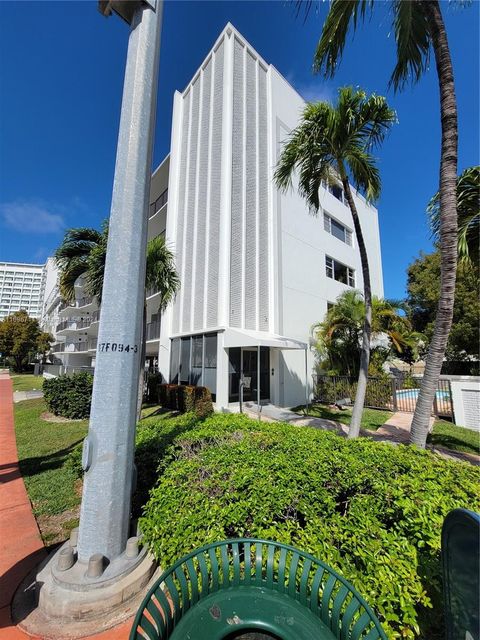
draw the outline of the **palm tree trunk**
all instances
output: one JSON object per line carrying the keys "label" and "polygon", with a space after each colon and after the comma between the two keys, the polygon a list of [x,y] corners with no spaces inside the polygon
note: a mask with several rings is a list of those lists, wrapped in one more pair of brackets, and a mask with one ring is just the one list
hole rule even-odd
{"label": "palm tree trunk", "polygon": [[441,125],[442,129],[440,173],[440,231],[441,277],[440,296],[437,311],[433,336],[429,347],[425,370],[411,426],[410,442],[425,449],[432,406],[440,374],[452,322],[457,264],[457,220],[456,197],[457,162],[457,112],[453,71],[446,32],[438,0],[422,3],[427,19],[434,49],[440,92]]}
{"label": "palm tree trunk", "polygon": [[358,437],[360,432],[362,416],[367,386],[368,376],[368,369],[370,357],[370,351],[372,316],[372,298],[369,265],[365,243],[358,214],[350,188],[348,179],[342,166],[341,171],[342,182],[345,194],[352,216],[361,259],[364,288],[365,317],[363,326],[362,345],[360,355],[360,364],[357,387],[348,436],[350,438]]}

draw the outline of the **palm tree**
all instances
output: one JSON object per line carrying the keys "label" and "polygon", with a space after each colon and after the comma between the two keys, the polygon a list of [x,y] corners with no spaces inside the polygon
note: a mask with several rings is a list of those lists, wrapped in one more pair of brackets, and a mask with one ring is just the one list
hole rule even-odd
{"label": "palm tree", "polygon": [[[395,90],[404,88],[408,81],[417,82],[428,67],[431,46],[434,52],[440,92],[440,109],[442,134],[439,188],[441,271],[441,288],[434,332],[429,348],[424,375],[412,422],[410,441],[425,449],[431,411],[452,323],[457,262],[457,225],[456,202],[457,152],[458,135],[456,99],[452,64],[445,27],[438,0],[392,0],[393,29],[397,48],[397,61],[390,80]],[[345,46],[350,26],[355,30],[359,19],[366,19],[367,9],[375,7],[375,0],[332,0],[314,57],[314,71],[323,71],[327,77],[333,77]]]}
{"label": "palm tree", "polygon": [[[457,203],[458,225],[458,258],[461,263],[478,265],[479,257],[480,217],[480,166],[475,166],[464,170],[457,180]],[[440,202],[438,191],[428,205],[427,210],[430,216],[430,222],[434,238],[438,242],[440,235]]]}
{"label": "palm tree", "polygon": [[280,157],[275,173],[275,182],[282,191],[292,186],[292,178],[295,171],[299,172],[298,192],[306,200],[311,211],[316,214],[320,208],[319,191],[322,182],[331,183],[340,180],[351,212],[361,258],[366,311],[362,339],[361,359],[357,390],[348,437],[355,437],[359,435],[367,382],[369,360],[372,312],[371,307],[372,299],[368,258],[360,222],[350,186],[350,179],[363,192],[368,200],[377,200],[381,188],[380,177],[371,151],[381,143],[392,124],[396,121],[396,114],[387,104],[383,97],[374,95],[366,96],[365,92],[348,87],[339,89],[337,105],[333,106],[327,102],[311,103],[306,106],[299,125],[292,131]]}
{"label": "palm tree", "polygon": [[85,289],[90,296],[95,297],[101,302],[105,261],[108,237],[108,221],[104,221],[100,232],[93,228],[72,228],[67,231],[61,244],[57,249],[54,255],[56,263],[60,273],[59,281],[60,293],[63,299],[68,302],[75,302],[75,283],[80,276],[85,276],[86,280]]}
{"label": "palm tree", "polygon": [[[323,321],[315,325],[313,329],[317,350],[321,358],[320,363],[323,368],[326,366],[337,375],[346,375],[350,376],[358,374],[365,312],[365,304],[361,291],[353,290],[344,292],[338,296],[336,302],[328,310]],[[424,337],[419,333],[412,330],[411,324],[407,317],[401,314],[404,309],[404,304],[398,301],[383,299],[372,296],[372,342],[376,339],[379,343],[371,348],[371,352],[377,355],[375,364],[377,368],[393,355],[401,357],[407,349],[416,353]],[[382,338],[387,338],[388,347],[386,347]]]}
{"label": "palm tree", "polygon": [[[100,304],[102,293],[106,253],[108,237],[108,222],[104,221],[100,232],[92,228],[74,228],[67,231],[62,243],[55,253],[55,259],[60,272],[60,292],[65,301],[72,302],[75,298],[74,282],[81,276],[85,276],[85,289],[88,294],[97,297]],[[147,245],[146,272],[146,288],[160,292],[158,312],[162,312],[173,300],[180,286],[179,278],[175,268],[174,256],[166,245],[163,236],[157,236],[149,241]],[[146,302],[143,317],[143,331],[142,350],[140,360],[141,372],[139,383],[139,406],[143,395],[143,370],[145,359],[146,318]]]}

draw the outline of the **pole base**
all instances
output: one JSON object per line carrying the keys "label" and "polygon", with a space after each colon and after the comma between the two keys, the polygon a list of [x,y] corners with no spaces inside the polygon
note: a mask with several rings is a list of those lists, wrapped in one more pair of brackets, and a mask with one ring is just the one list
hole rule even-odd
{"label": "pole base", "polygon": [[62,637],[77,638],[95,633],[119,624],[134,615],[146,593],[149,584],[157,578],[156,563],[153,557],[144,550],[135,558],[131,560],[122,555],[109,565],[100,577],[90,577],[88,573],[91,565],[76,561],[69,569],[64,569],[64,558],[69,545],[68,541],[47,558],[20,586],[15,595],[12,607],[12,617],[15,623],[33,635],[48,638]]}

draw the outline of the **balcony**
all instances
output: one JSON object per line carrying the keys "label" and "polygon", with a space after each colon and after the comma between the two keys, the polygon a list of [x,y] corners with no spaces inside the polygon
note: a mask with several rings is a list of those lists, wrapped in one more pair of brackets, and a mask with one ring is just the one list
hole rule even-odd
{"label": "balcony", "polygon": [[146,341],[154,340],[158,340],[160,337],[160,332],[161,322],[159,319],[152,322],[146,324]]}
{"label": "balcony", "polygon": [[85,296],[78,300],[76,305],[78,308],[86,306],[92,303],[93,301],[93,297]]}
{"label": "balcony", "polygon": [[87,344],[88,350],[95,350],[96,352],[97,344],[97,338],[89,338]]}
{"label": "balcony", "polygon": [[87,341],[80,341],[82,342],[70,343],[65,343],[65,353],[80,352],[87,352],[88,350],[88,345]]}
{"label": "balcony", "polygon": [[77,330],[89,327],[93,320],[89,317],[77,321],[67,320],[63,321],[57,325],[56,330],[57,333],[66,329],[74,331]]}
{"label": "balcony", "polygon": [[63,343],[59,343],[61,344],[56,344],[52,346],[51,351],[53,353],[61,353],[65,351],[65,344]]}

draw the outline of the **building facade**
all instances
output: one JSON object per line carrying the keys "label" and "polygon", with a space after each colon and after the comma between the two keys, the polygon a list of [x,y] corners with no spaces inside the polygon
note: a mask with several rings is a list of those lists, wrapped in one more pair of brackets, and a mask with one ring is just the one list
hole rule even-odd
{"label": "building facade", "polygon": [[45,265],[36,264],[20,263],[0,262],[0,321],[15,312],[21,310],[26,310],[30,317],[40,320],[41,316],[45,284]]}
{"label": "building facade", "polygon": [[[350,214],[341,185],[325,185],[320,188],[321,209],[315,217],[294,189],[284,195],[275,188],[272,175],[284,142],[297,123],[306,103],[272,65],[267,64],[229,23],[184,91],[175,93],[170,153],[152,174],[149,216],[148,239],[165,234],[167,246],[173,251],[182,286],[173,304],[160,316],[159,292],[146,291],[147,324],[146,353],[150,367],[158,368],[167,382],[202,385],[210,388],[218,410],[237,411],[242,382],[244,400],[267,401],[282,407],[303,404],[311,391],[315,357],[309,348],[312,326],[323,319],[328,307],[347,288],[363,289],[361,263]],[[66,306],[60,301],[57,284],[46,298],[45,313],[54,319],[57,342],[52,349],[67,367],[94,367],[100,308],[84,294],[84,283],[79,279],[75,304]],[[353,189],[369,257],[373,294],[384,296],[377,210]]]}
{"label": "building facade", "polygon": [[[322,319],[328,307],[346,287],[363,288],[360,259],[349,210],[340,185],[320,188],[321,211],[314,217],[294,190],[284,195],[275,188],[272,175],[283,143],[297,122],[306,103],[273,66],[265,62],[229,23],[185,90],[175,93],[170,156],[157,171],[163,170],[162,189],[168,189],[168,216],[165,203],[165,230],[167,243],[174,251],[182,287],[174,303],[162,316],[157,356],[162,375],[171,382],[207,385],[212,390],[218,410],[234,410],[239,398],[240,380],[244,381],[244,399],[267,400],[280,406],[292,406],[304,402],[311,386],[314,358],[308,347],[312,325]],[[373,294],[383,296],[383,286],[377,210],[354,190],[370,261]],[[161,194],[152,181],[152,201]]]}

